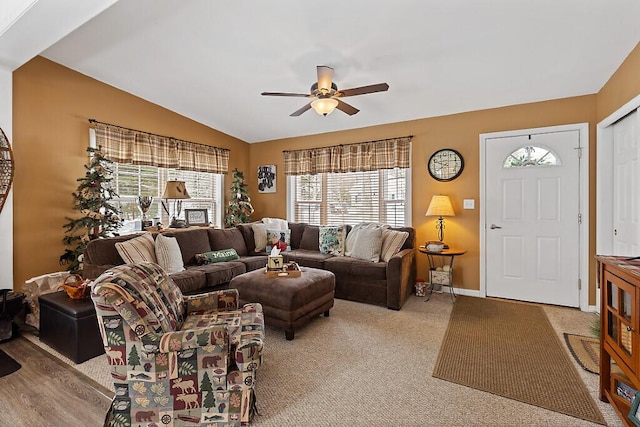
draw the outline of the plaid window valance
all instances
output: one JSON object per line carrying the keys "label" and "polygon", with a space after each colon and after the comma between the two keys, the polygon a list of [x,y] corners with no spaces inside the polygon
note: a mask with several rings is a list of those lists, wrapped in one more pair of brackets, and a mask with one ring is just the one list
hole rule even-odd
{"label": "plaid window valance", "polygon": [[284,175],[302,175],[324,173],[347,172],[362,172],[382,169],[405,168],[410,168],[410,145],[412,136],[325,147],[288,151],[284,151]]}
{"label": "plaid window valance", "polygon": [[144,132],[100,123],[94,125],[97,146],[102,147],[103,155],[114,162],[135,164],[202,172],[219,173],[227,173],[229,162],[229,150]]}

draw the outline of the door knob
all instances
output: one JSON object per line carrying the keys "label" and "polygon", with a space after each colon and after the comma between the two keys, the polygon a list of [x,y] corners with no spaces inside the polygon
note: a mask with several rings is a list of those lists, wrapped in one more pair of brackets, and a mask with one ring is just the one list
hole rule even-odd
{"label": "door knob", "polygon": [[501,229],[503,228],[494,224],[491,224],[490,228],[493,229]]}

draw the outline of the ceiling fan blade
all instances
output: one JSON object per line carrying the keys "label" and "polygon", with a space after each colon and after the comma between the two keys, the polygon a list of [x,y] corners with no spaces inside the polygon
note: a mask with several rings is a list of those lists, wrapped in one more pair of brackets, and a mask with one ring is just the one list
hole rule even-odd
{"label": "ceiling fan blade", "polygon": [[346,97],[359,95],[386,91],[389,89],[389,85],[386,83],[380,83],[376,84],[338,91],[334,96],[337,97]]}
{"label": "ceiling fan blade", "polygon": [[266,96],[272,96],[293,97],[314,97],[314,95],[310,94],[289,93],[275,92],[262,92],[261,95]]}
{"label": "ceiling fan blade", "polygon": [[299,116],[303,113],[311,109],[311,103],[309,103],[304,106],[291,114],[290,115],[291,117],[295,117]]}
{"label": "ceiling fan blade", "polygon": [[359,112],[360,110],[338,99],[335,99],[338,101],[338,105],[335,107],[338,109],[349,115],[353,115]]}
{"label": "ceiling fan blade", "polygon": [[333,68],[326,66],[317,66],[318,86],[318,90],[326,88],[327,92],[331,90],[332,84],[333,72],[334,72]]}

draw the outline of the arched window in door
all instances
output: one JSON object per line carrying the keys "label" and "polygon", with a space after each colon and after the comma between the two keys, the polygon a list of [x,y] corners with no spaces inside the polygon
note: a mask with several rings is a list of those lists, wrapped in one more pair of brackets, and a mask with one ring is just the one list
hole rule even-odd
{"label": "arched window in door", "polygon": [[550,150],[550,149],[538,146],[525,146],[517,149],[508,155],[503,164],[503,168],[516,168],[536,166],[558,166],[562,164],[558,156]]}

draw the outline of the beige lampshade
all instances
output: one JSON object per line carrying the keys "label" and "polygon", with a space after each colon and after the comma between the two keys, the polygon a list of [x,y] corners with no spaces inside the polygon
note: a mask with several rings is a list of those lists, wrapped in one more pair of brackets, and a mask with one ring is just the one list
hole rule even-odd
{"label": "beige lampshade", "polygon": [[436,216],[440,217],[449,216],[455,216],[454,210],[453,210],[451,202],[448,196],[444,195],[434,195],[432,198],[425,216]]}
{"label": "beige lampshade", "polygon": [[189,199],[191,198],[187,191],[186,186],[184,181],[179,181],[167,181],[164,193],[162,198],[167,199]]}

